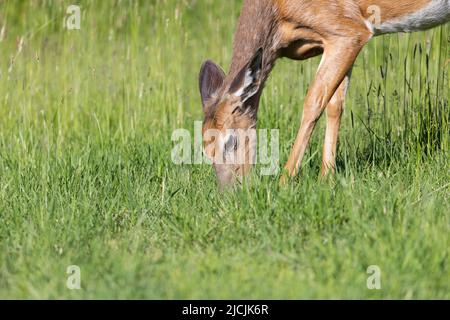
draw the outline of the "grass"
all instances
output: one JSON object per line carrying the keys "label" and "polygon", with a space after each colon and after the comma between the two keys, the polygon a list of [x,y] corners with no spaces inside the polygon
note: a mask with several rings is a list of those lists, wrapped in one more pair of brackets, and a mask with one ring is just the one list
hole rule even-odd
{"label": "grass", "polygon": [[[374,38],[356,62],[346,108],[339,149],[337,176],[322,183],[318,179],[324,124],[323,120],[315,134],[301,176],[286,187],[278,187],[278,177],[254,177],[254,182],[235,192],[218,193],[212,168],[205,166],[178,166],[171,163],[172,133],[177,127],[192,130],[194,121],[203,119],[196,80],[202,61],[211,57],[227,69],[231,56],[231,39],[242,1],[161,1],[81,1],[81,30],[64,30],[62,24],[69,1],[0,1],[0,105],[0,298],[52,299],[99,298],[171,298],[212,299],[227,298],[286,299],[327,298],[450,299],[449,247],[450,207],[449,107],[450,25],[421,33]],[[319,61],[315,59],[302,63],[280,60],[265,90],[259,114],[259,128],[280,128],[281,162],[285,161],[299,125],[303,98]],[[368,290],[366,268],[377,264],[382,272],[382,290]],[[68,290],[66,268],[72,264],[81,268],[81,290]]]}

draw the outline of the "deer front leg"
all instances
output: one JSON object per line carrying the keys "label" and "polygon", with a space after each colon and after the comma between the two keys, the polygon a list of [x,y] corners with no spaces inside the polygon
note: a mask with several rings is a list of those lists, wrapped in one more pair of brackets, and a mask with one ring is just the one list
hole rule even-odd
{"label": "deer front leg", "polygon": [[342,115],[344,108],[344,103],[351,76],[351,70],[350,70],[331,99],[326,109],[327,115],[327,124],[323,152],[322,162],[321,175],[326,176],[329,172],[334,173],[336,166],[336,155],[338,138]]}
{"label": "deer front leg", "polygon": [[285,168],[290,176],[295,176],[298,172],[311,136],[318,120],[331,99],[349,71],[366,41],[357,41],[352,38],[340,38],[330,41],[330,46],[325,46],[324,54],[315,79],[306,97],[301,124],[297,137]]}

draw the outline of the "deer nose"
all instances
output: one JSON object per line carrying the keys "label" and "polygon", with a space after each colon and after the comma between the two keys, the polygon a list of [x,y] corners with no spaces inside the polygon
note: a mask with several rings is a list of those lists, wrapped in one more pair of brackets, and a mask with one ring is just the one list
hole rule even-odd
{"label": "deer nose", "polygon": [[234,176],[232,168],[231,168],[227,165],[214,165],[215,170],[219,187],[220,190],[226,189],[226,188],[231,186],[233,184],[234,180]]}

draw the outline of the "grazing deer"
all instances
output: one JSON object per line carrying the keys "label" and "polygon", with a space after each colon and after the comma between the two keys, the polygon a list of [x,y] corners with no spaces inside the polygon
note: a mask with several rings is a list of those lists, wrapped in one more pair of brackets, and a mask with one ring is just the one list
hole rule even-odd
{"label": "grazing deer", "polygon": [[[322,59],[306,97],[299,131],[285,168],[289,176],[295,176],[298,172],[309,141],[317,122],[326,108],[327,112],[327,123],[321,171],[323,175],[335,171],[336,148],[343,107],[353,65],[360,51],[373,36],[397,32],[412,32],[431,28],[450,21],[450,0],[244,0],[243,6],[234,40],[231,67],[228,74],[211,61],[206,61],[202,66],[199,79],[200,90],[205,118],[203,126],[205,153],[214,160],[217,153],[224,154],[238,150],[247,155],[251,153],[253,146],[246,141],[240,141],[230,130],[256,128],[258,107],[263,87],[277,59],[284,57],[296,60],[303,60],[322,54]],[[248,163],[238,164],[217,162],[213,161],[220,187],[232,184],[235,180],[246,175],[252,166]],[[220,133],[214,140],[205,139],[205,134],[210,128]],[[374,13],[379,16],[374,18]]]}

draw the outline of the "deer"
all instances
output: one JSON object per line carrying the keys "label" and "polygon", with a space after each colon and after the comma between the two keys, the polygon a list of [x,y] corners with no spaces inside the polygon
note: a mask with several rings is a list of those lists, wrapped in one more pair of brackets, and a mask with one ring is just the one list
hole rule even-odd
{"label": "deer", "polygon": [[[335,173],[338,138],[345,99],[355,61],[363,48],[373,37],[390,33],[411,32],[429,29],[450,21],[450,0],[244,0],[234,37],[231,65],[227,74],[211,60],[207,60],[201,67],[199,78],[199,86],[204,117],[202,133],[204,152],[212,161],[220,188],[226,188],[242,180],[250,172],[252,165],[250,159],[239,163],[216,161],[237,150],[246,156],[254,154],[254,144],[238,138],[234,132],[256,128],[259,104],[263,88],[278,59],[304,60],[321,55],[321,61],[314,79],[311,83],[305,98],[299,130],[281,178],[282,185],[298,174],[310,139],[318,121],[326,110],[327,118],[321,170],[321,176]],[[209,129],[219,133],[212,138],[207,136]]]}

